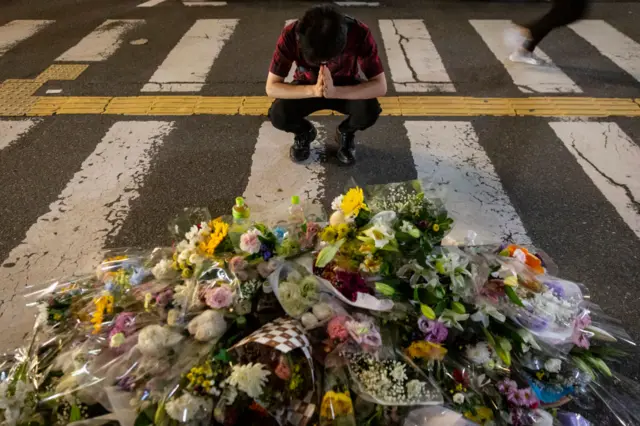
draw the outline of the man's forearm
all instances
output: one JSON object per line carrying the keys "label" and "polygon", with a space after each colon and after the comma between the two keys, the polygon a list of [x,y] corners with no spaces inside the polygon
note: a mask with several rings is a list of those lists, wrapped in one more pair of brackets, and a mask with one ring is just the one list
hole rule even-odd
{"label": "man's forearm", "polygon": [[369,81],[350,86],[335,86],[335,99],[341,99],[351,100],[370,99],[380,97],[386,95],[386,83],[383,81],[376,80],[374,81]]}
{"label": "man's forearm", "polygon": [[315,97],[314,94],[314,85],[296,85],[285,83],[272,83],[267,86],[266,91],[269,97],[280,99],[302,99]]}

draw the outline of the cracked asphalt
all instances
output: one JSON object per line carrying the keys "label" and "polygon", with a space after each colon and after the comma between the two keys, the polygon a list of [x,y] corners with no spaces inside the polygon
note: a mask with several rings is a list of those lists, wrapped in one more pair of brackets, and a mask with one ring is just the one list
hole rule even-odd
{"label": "cracked asphalt", "polygon": [[[635,340],[640,339],[640,240],[554,132],[548,122],[568,119],[533,117],[445,117],[450,121],[470,122],[509,199],[534,244],[547,252],[560,267],[561,276],[584,283],[590,289],[592,298],[611,316],[619,319]],[[146,19],[146,24],[132,29],[122,50],[107,61],[92,63],[78,80],[47,82],[37,93],[42,96],[50,89],[61,89],[64,96],[139,96],[143,85],[197,18],[239,18],[242,22],[215,63],[200,94],[207,96],[263,95],[267,68],[278,34],[287,19],[299,17],[311,3],[302,1],[256,2],[230,0],[226,7],[185,7],[175,0],[154,8],[137,8],[138,0],[54,0],[44,3],[32,0],[0,1],[0,26],[15,19],[47,19],[57,21],[44,36],[30,38],[0,58],[0,81],[11,78],[33,78],[53,63],[58,56],[107,19]],[[145,174],[134,177],[141,182],[138,197],[129,200],[125,215],[114,210],[106,220],[119,225],[106,231],[108,247],[169,245],[167,222],[184,207],[208,206],[214,215],[227,213],[235,197],[244,191],[251,172],[251,159],[263,117],[237,116],[153,117],[175,122],[175,127],[155,153]],[[0,263],[25,239],[28,230],[57,203],[64,210],[62,191],[113,124],[123,120],[149,120],[145,117],[60,115],[45,118],[21,141],[0,150]],[[347,12],[369,24],[381,44],[377,19],[423,19],[459,96],[523,97],[522,93],[470,25],[468,19],[510,19],[523,23],[545,12],[549,4],[541,3],[383,0],[380,8],[351,8]],[[381,117],[374,128],[360,135],[359,162],[352,168],[341,168],[329,157],[320,159],[324,167],[324,201],[333,199],[353,177],[362,185],[414,179],[417,175],[404,121],[445,121],[444,117]],[[640,84],[568,29],[556,30],[540,46],[583,91],[579,96],[622,98],[640,98]],[[589,18],[605,20],[640,44],[640,2],[630,3],[593,3]],[[15,328],[24,312],[15,308],[6,316],[3,309],[21,300],[10,291],[16,283],[1,282],[0,321],[4,330]],[[600,168],[573,142],[575,153],[611,184],[620,188],[635,212],[640,216],[640,201],[630,187]],[[636,145],[640,144],[640,118],[590,118],[617,125]],[[319,117],[315,120],[326,126],[338,125],[338,117]],[[15,329],[12,337],[0,341],[5,347],[21,339]],[[637,359],[628,364],[631,375],[639,368]],[[148,39],[145,45],[131,46],[129,40]],[[69,240],[55,249],[62,251]],[[419,81],[415,68],[410,73]]]}

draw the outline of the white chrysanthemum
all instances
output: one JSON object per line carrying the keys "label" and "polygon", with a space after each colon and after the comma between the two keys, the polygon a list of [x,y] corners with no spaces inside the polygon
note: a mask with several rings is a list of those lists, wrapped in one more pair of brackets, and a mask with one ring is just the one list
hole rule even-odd
{"label": "white chrysanthemum", "polygon": [[337,211],[341,210],[341,206],[344,196],[345,195],[339,195],[339,196],[335,198],[332,202],[331,207],[333,211]]}
{"label": "white chrysanthemum", "polygon": [[176,271],[172,267],[172,260],[168,259],[161,259],[152,269],[152,273],[155,278],[160,280],[171,279],[176,276]]}
{"label": "white chrysanthemum", "polygon": [[391,375],[396,381],[401,382],[407,379],[407,377],[405,369],[405,365],[401,363],[397,363],[396,365],[391,372]]}
{"label": "white chrysanthemum", "polygon": [[491,360],[491,354],[489,346],[486,342],[479,342],[478,344],[471,346],[466,346],[466,355],[468,359],[472,362],[477,365],[483,365]]}
{"label": "white chrysanthemum", "polygon": [[263,385],[267,382],[267,377],[271,373],[267,370],[263,369],[264,365],[260,363],[250,363],[245,365],[235,365],[228,380],[228,383],[244,392],[251,398],[259,398],[262,394]]}
{"label": "white chrysanthemum", "polygon": [[165,410],[171,419],[184,423],[194,420],[203,420],[208,417],[213,409],[213,403],[211,400],[201,397],[195,396],[185,392],[181,396],[166,403]]}
{"label": "white chrysanthemum", "polygon": [[553,373],[557,373],[561,370],[562,362],[560,359],[552,358],[550,359],[549,359],[545,362],[544,367],[547,371]]}

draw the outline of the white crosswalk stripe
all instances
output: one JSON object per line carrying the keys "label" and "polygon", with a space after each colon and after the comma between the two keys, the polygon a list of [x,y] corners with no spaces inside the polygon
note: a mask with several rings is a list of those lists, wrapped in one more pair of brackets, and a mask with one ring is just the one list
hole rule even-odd
{"label": "white crosswalk stripe", "polygon": [[19,43],[32,36],[49,25],[55,22],[51,20],[14,20],[0,27],[0,57]]}
{"label": "white crosswalk stripe", "polygon": [[512,62],[507,58],[512,52],[504,42],[504,32],[512,23],[507,20],[470,20],[471,24],[482,38],[499,62],[502,62],[514,83],[523,93],[578,93],[583,92],[569,77],[552,62],[550,57],[538,48],[534,52],[547,63],[544,67]]}
{"label": "white crosswalk stripe", "polygon": [[269,122],[265,122],[260,128],[255,150],[252,159],[251,172],[244,196],[251,208],[253,214],[266,220],[280,218],[286,218],[286,211],[289,199],[292,195],[298,195],[307,202],[321,202],[324,192],[323,167],[319,160],[324,156],[326,133],[324,127],[317,123],[314,123],[318,131],[318,136],[311,146],[311,157],[301,165],[292,163],[289,157],[289,149],[292,143],[292,135],[275,129]]}
{"label": "white crosswalk stripe", "polygon": [[21,137],[26,135],[40,120],[34,119],[28,119],[24,120],[0,120],[0,151],[18,141]]}
{"label": "white crosswalk stripe", "polygon": [[200,19],[192,26],[169,54],[153,75],[148,83],[142,88],[141,92],[196,92],[201,90],[204,85],[207,76],[225,44],[229,40],[239,21],[235,19]]}
{"label": "white crosswalk stripe", "polygon": [[[117,234],[127,216],[131,201],[137,198],[139,189],[149,168],[153,155],[173,128],[173,122],[149,121],[125,121],[115,123],[59,195],[58,200],[50,205],[50,210],[38,219],[27,232],[23,242],[12,250],[0,269],[0,283],[3,283],[2,300],[11,300],[15,291],[23,291],[26,285],[46,283],[49,279],[67,276],[74,274],[92,271],[108,236]],[[10,321],[20,331],[19,322],[24,319],[22,301],[16,300],[17,304],[3,306],[2,315],[4,321]]]}
{"label": "white crosswalk stripe", "polygon": [[640,147],[629,138],[616,123],[604,122],[551,122],[550,126],[574,157],[586,174],[614,207],[633,232],[640,238]]}
{"label": "white crosswalk stripe", "polygon": [[167,0],[149,0],[145,2],[138,5],[137,7],[145,7],[143,8],[153,7],[166,1]]}
{"label": "white crosswalk stripe", "polygon": [[583,20],[570,25],[571,29],[595,47],[601,53],[640,82],[640,45],[616,29],[606,22],[601,20]]}
{"label": "white crosswalk stripe", "polygon": [[379,25],[382,36],[394,87],[397,92],[455,92],[455,88],[449,77],[439,54],[423,21],[414,19],[398,19],[394,20],[380,20]]}
{"label": "white crosswalk stripe", "polygon": [[125,34],[145,22],[143,20],[139,20],[107,20],[84,38],[77,44],[58,57],[56,61],[65,62],[94,62],[103,61],[107,59],[116,52],[119,47],[123,44]]}
{"label": "white crosswalk stripe", "polygon": [[456,221],[451,237],[457,241],[464,241],[468,231],[475,231],[478,235],[477,243],[499,243],[508,239],[523,244],[531,243],[520,218],[511,203],[490,160],[481,146],[471,123],[458,121],[406,121],[405,125],[418,177],[432,183],[435,191],[442,194],[446,202],[446,206]]}

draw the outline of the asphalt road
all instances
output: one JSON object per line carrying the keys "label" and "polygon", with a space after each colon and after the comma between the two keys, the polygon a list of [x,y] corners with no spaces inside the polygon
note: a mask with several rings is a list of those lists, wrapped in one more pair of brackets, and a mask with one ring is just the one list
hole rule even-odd
{"label": "asphalt road", "polygon": [[[607,313],[619,319],[635,339],[640,338],[639,286],[640,280],[640,239],[632,224],[640,224],[640,184],[632,167],[640,149],[640,119],[636,117],[569,119],[562,117],[381,117],[376,126],[360,135],[359,162],[352,168],[339,167],[326,150],[317,159],[322,190],[314,192],[325,205],[353,178],[362,185],[412,179],[422,176],[406,122],[436,123],[446,121],[470,124],[495,176],[529,238],[537,246],[548,252],[560,267],[561,276],[584,283]],[[88,235],[61,229],[43,224],[54,203],[75,198],[67,192],[81,187],[81,171],[93,169],[86,161],[113,127],[118,121],[170,121],[172,129],[149,153],[142,153],[140,171],[129,176],[134,193],[119,210],[109,211],[108,200],[80,211],[87,221],[98,215],[107,225],[93,241],[105,247],[169,245],[166,223],[184,207],[208,206],[214,215],[227,213],[236,195],[245,193],[257,173],[255,152],[266,118],[253,116],[186,116],[126,117],[76,114],[45,117],[34,122],[32,129],[0,149],[0,254],[4,278],[20,275],[14,282],[0,282],[2,328],[9,330],[2,340],[4,347],[19,342],[25,329],[13,325],[21,314],[19,291],[32,278],[57,272],[56,266],[33,274],[12,270],[25,263],[19,247],[49,238],[39,251],[46,258],[53,249],[75,253],[76,239],[91,248]],[[48,90],[62,90],[63,96],[140,96],[144,85],[197,19],[241,19],[207,74],[199,96],[261,96],[273,46],[285,20],[301,16],[309,2],[235,2],[219,7],[189,7],[172,0],[147,8],[135,7],[143,1],[88,0],[16,1],[0,1],[0,27],[14,20],[51,20],[56,22],[0,55],[0,79],[33,79],[106,19],[137,19],[146,21],[128,32],[117,52],[105,60],[92,62],[84,73],[75,81],[49,81],[36,94],[46,96]],[[347,11],[371,26],[386,66],[393,61],[382,46],[379,19],[423,19],[458,96],[527,97],[468,21],[506,19],[522,23],[545,12],[548,4],[463,2],[382,1],[378,7],[352,7]],[[572,30],[563,27],[541,43],[541,48],[581,91],[573,96],[640,99],[639,67],[635,77]],[[603,190],[550,123],[568,123],[570,132],[579,132],[581,122],[606,123],[626,135],[610,142],[628,150],[616,164],[606,157],[608,136],[604,136],[604,148],[587,144],[585,153],[595,152],[608,169],[627,171],[625,184],[603,172],[599,178],[621,190],[623,201],[612,202],[612,191]],[[605,21],[632,40],[640,44],[640,3],[595,3],[588,18]],[[269,187],[269,176],[290,173],[279,164],[260,163],[265,188]],[[338,120],[335,116],[315,119],[331,133]],[[295,170],[289,187],[278,188],[285,192],[298,190]],[[628,58],[640,56],[640,46],[630,44]],[[425,95],[431,93],[397,93],[391,83],[389,95]],[[0,123],[25,120],[0,116]],[[140,46],[128,43],[139,38],[148,40]],[[73,264],[77,259],[61,256],[59,260]],[[80,186],[69,185],[75,178]]]}

